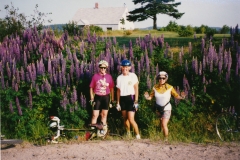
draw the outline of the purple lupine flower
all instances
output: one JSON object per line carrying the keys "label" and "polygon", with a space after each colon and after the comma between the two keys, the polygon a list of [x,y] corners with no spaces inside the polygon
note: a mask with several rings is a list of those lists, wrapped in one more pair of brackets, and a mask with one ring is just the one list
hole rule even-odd
{"label": "purple lupine flower", "polygon": [[57,76],[54,71],[53,78],[53,83],[55,86],[56,87],[58,83],[57,80]]}
{"label": "purple lupine flower", "polygon": [[67,85],[70,86],[71,82],[70,74],[68,72],[67,77]]}
{"label": "purple lupine flower", "polygon": [[188,75],[189,72],[188,67],[188,63],[186,58],[185,63],[185,71]]}
{"label": "purple lupine flower", "polygon": [[13,59],[12,68],[12,75],[15,75],[16,71],[16,64],[15,59]]}
{"label": "purple lupine flower", "polygon": [[133,58],[133,48],[131,46],[129,49],[129,57],[132,58]]}
{"label": "purple lupine flower", "polygon": [[210,61],[210,72],[214,71],[213,70],[213,61]]}
{"label": "purple lupine flower", "polygon": [[18,83],[20,83],[20,79],[19,70],[17,68],[15,75],[17,84]]}
{"label": "purple lupine flower", "polygon": [[138,62],[138,75],[140,78],[141,70],[141,66],[139,60]]}
{"label": "purple lupine flower", "polygon": [[66,86],[66,79],[65,74],[63,78],[62,76],[62,80],[63,86]]}
{"label": "purple lupine flower", "polygon": [[206,93],[206,85],[204,85],[203,88],[203,92]]}
{"label": "purple lupine flower", "polygon": [[22,112],[19,101],[18,97],[16,97],[16,105],[18,109],[18,113],[21,117],[22,116]]}
{"label": "purple lupine flower", "polygon": [[13,106],[12,107],[12,102],[10,101],[9,105],[9,109],[11,113],[14,113]]}
{"label": "purple lupine flower", "polygon": [[194,66],[195,70],[195,74],[199,75],[198,74],[198,61],[196,56],[195,63],[195,68]]}
{"label": "purple lupine flower", "polygon": [[76,88],[77,87],[73,86],[73,90],[71,98],[71,103],[74,104],[77,100],[77,93]]}
{"label": "purple lupine flower", "polygon": [[[155,74],[156,73],[155,75],[158,75],[159,71],[158,62],[155,68],[157,68],[154,70],[156,70]],[[155,83],[154,82],[154,84],[155,84]]]}
{"label": "purple lupine flower", "polygon": [[9,63],[7,62],[6,66],[8,78],[10,81],[11,77],[11,73],[12,75],[11,70],[9,66]]}
{"label": "purple lupine flower", "polygon": [[205,84],[206,81],[205,74],[203,74],[203,79],[202,83]]}
{"label": "purple lupine flower", "polygon": [[69,108],[70,113],[74,112],[74,108],[72,107]]}
{"label": "purple lupine flower", "polygon": [[19,87],[18,83],[15,83],[14,89],[17,93],[19,88]]}
{"label": "purple lupine flower", "polygon": [[29,82],[30,82],[30,79],[29,72],[26,72],[26,81]]}
{"label": "purple lupine flower", "polygon": [[3,72],[1,70],[1,77],[0,75],[1,81],[1,85],[2,89],[5,89],[5,85]]}
{"label": "purple lupine flower", "polygon": [[39,86],[37,83],[35,87],[36,90],[36,94],[39,95],[40,95]]}
{"label": "purple lupine flower", "polygon": [[21,65],[21,71],[20,72],[21,76],[21,80],[24,81],[25,81],[25,75],[23,67]]}
{"label": "purple lupine flower", "polygon": [[43,81],[44,87],[43,85],[44,89],[44,91],[45,89],[47,93],[50,93],[51,91],[51,86],[48,81],[47,79],[43,79]]}
{"label": "purple lupine flower", "polygon": [[189,43],[189,52],[190,56],[192,52],[192,45],[190,41]]}
{"label": "purple lupine flower", "polygon": [[228,56],[227,58],[228,54],[227,51],[225,51],[223,57],[223,61],[224,69],[226,69],[228,64]]}
{"label": "purple lupine flower", "polygon": [[72,65],[71,63],[70,70],[70,78],[73,79],[74,67],[73,63]]}
{"label": "purple lupine flower", "polygon": [[115,47],[117,43],[116,38],[117,37],[113,37],[113,44]]}
{"label": "purple lupine flower", "polygon": [[23,56],[24,67],[26,68],[27,66],[27,56],[25,50]]}
{"label": "purple lupine flower", "polygon": [[69,104],[69,100],[68,100],[66,92],[62,91],[61,90],[61,94],[63,98],[62,99],[60,102],[60,104],[63,108],[65,112],[66,110],[67,104]]}
{"label": "purple lupine flower", "polygon": [[52,74],[52,70],[51,61],[52,60],[48,59],[48,73],[51,74]]}
{"label": "purple lupine flower", "polygon": [[15,76],[13,76],[12,81],[12,89],[14,90],[15,89],[15,85],[16,81]]}
{"label": "purple lupine flower", "polygon": [[152,83],[150,77],[149,79],[149,74],[147,77],[147,86],[149,90],[152,89]]}
{"label": "purple lupine flower", "polygon": [[203,71],[205,71],[206,67],[206,58],[207,57],[203,56],[202,67]]}
{"label": "purple lupine flower", "polygon": [[178,58],[180,66],[182,66],[182,54],[183,53],[179,52],[179,60]]}
{"label": "purple lupine flower", "polygon": [[131,72],[134,73],[135,73],[135,66],[133,62],[131,65]]}
{"label": "purple lupine flower", "polygon": [[199,75],[202,75],[202,64],[200,60],[199,69],[199,73],[198,71]]}
{"label": "purple lupine flower", "polygon": [[84,98],[85,98],[83,94],[81,92],[80,96],[81,104],[82,108],[85,108],[84,103]]}

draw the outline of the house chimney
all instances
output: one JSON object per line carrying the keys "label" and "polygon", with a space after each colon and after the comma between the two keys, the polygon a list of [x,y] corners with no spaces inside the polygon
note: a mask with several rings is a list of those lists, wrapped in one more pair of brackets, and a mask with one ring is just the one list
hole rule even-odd
{"label": "house chimney", "polygon": [[98,3],[95,3],[95,8],[93,9],[98,9]]}

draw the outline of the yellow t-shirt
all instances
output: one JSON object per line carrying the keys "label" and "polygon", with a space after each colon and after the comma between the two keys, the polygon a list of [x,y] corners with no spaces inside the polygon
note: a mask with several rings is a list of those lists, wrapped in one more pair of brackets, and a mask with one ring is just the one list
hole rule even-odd
{"label": "yellow t-shirt", "polygon": [[160,84],[158,84],[154,85],[154,86],[150,94],[151,99],[152,98],[155,97],[156,99],[156,103],[161,106],[165,106],[165,109],[163,110],[171,110],[172,108],[170,103],[167,103],[170,101],[171,95],[175,97],[178,97],[179,96],[175,89],[174,90],[173,86],[170,85],[166,83],[164,85],[160,86]]}

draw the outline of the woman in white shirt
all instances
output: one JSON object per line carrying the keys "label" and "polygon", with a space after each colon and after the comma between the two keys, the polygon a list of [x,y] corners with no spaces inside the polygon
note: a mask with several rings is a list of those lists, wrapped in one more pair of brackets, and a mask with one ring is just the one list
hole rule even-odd
{"label": "woman in white shirt", "polygon": [[121,63],[121,68],[122,74],[117,77],[117,86],[116,84],[117,90],[117,109],[118,111],[122,111],[122,114],[124,121],[125,126],[127,131],[127,135],[129,136],[131,135],[130,131],[130,127],[131,125],[134,129],[136,135],[136,139],[140,139],[140,136],[138,126],[134,118],[135,117],[135,113],[138,109],[138,88],[139,82],[137,77],[135,73],[129,72],[131,68],[131,62],[128,60],[123,60]]}

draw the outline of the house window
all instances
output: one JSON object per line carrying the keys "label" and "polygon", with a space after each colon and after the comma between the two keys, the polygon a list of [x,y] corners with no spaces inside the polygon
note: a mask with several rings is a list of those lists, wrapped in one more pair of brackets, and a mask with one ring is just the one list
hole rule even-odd
{"label": "house window", "polygon": [[110,30],[112,30],[112,27],[107,27],[108,32]]}

